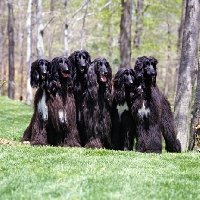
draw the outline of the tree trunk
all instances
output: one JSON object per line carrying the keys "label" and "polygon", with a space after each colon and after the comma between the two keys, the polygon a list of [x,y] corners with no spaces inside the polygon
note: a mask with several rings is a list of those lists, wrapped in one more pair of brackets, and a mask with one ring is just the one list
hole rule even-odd
{"label": "tree trunk", "polygon": [[139,49],[139,48],[141,44],[141,39],[142,25],[142,21],[143,5],[143,1],[145,0],[137,0],[137,6],[135,10],[136,16],[135,32],[134,41],[134,49]]}
{"label": "tree trunk", "polygon": [[182,42],[183,32],[185,20],[186,3],[186,0],[182,0],[182,10],[181,21],[178,31],[178,53],[180,59],[181,54]]}
{"label": "tree trunk", "polygon": [[[3,24],[0,24],[0,83],[4,83],[2,82],[7,80],[5,78],[3,75],[4,74],[3,72],[5,68],[4,65],[4,63],[7,58],[5,55],[6,54],[7,54],[6,40],[5,33],[6,35],[5,31],[6,32],[5,24],[1,23]],[[0,2],[1,13],[3,16],[5,12],[7,12],[7,10],[6,10],[7,4],[5,2],[1,1]],[[0,92],[3,93],[3,88],[1,88]],[[6,53],[5,51],[6,49]]]}
{"label": "tree trunk", "polygon": [[[113,27],[112,22],[112,20],[110,20],[111,16],[110,14],[109,18],[109,22],[108,20],[109,25],[108,26],[108,38],[107,36],[108,40],[108,55],[111,59],[113,55],[113,41],[112,32],[111,32]],[[113,4],[109,5],[108,9],[111,10],[112,9],[112,5]],[[111,13],[111,11],[108,12]]]}
{"label": "tree trunk", "polygon": [[[24,53],[23,49],[24,39],[24,25],[21,23],[19,23],[18,26],[18,49],[20,49],[20,51],[18,51],[18,75],[16,76],[20,77],[20,81],[19,90],[20,88],[19,95],[19,99],[22,100],[23,100],[23,82],[24,78],[23,74],[24,58],[23,60],[24,56],[23,57]],[[22,12],[19,12],[19,19],[22,20],[24,15],[23,14]],[[18,0],[18,4],[20,8],[22,8],[21,1],[22,0]]]}
{"label": "tree trunk", "polygon": [[88,4],[90,0],[88,0],[87,3],[85,11],[83,18],[83,22],[81,32],[81,45],[80,49],[83,49],[84,35],[85,21],[87,15],[88,5]]}
{"label": "tree trunk", "polygon": [[15,89],[14,84],[15,86],[14,79],[15,70],[14,65],[14,20],[13,11],[12,0],[8,0],[8,32],[9,50],[9,76],[8,93],[8,97],[12,99],[14,99],[15,91]]}
{"label": "tree trunk", "polygon": [[132,8],[132,0],[121,0],[122,7],[123,11],[121,16],[120,31],[120,41],[119,39],[120,47],[120,55],[121,63],[120,67],[126,67],[131,66],[131,26]]}
{"label": "tree trunk", "polygon": [[50,11],[54,11],[55,3],[55,2],[56,1],[52,0],[50,2]]}
{"label": "tree trunk", "polygon": [[178,76],[178,82],[175,100],[175,110],[174,114],[175,120],[175,124],[177,131],[177,136],[181,143],[182,150],[188,150],[189,143],[190,129],[191,119],[192,97],[193,89],[196,77],[197,56],[198,52],[199,25],[200,17],[199,18],[200,12],[200,1],[195,0],[191,0],[186,2],[186,11],[184,29],[182,44],[181,58],[179,71]]}
{"label": "tree trunk", "polygon": [[32,89],[30,83],[30,74],[31,68],[32,56],[31,58],[32,52],[32,37],[31,20],[31,16],[33,0],[29,0],[27,14],[26,29],[27,27],[27,56],[26,60],[27,74],[27,85],[26,89],[27,87],[26,96],[26,101],[27,105],[31,105],[32,103]]}
{"label": "tree trunk", "polygon": [[166,67],[165,76],[165,91],[164,93],[166,97],[168,96],[169,86],[169,80],[171,76],[170,72],[171,64],[171,48],[172,44],[171,39],[171,25],[169,21],[169,15],[167,12],[167,23],[168,29],[167,33],[168,39],[168,56],[167,54],[168,63]]}
{"label": "tree trunk", "polygon": [[[199,137],[200,140],[200,73],[199,64],[198,66],[198,74],[197,79],[196,94],[194,104],[193,118],[192,121],[191,132],[189,140],[189,150],[193,150],[197,146],[195,138],[198,137]],[[199,148],[200,150],[200,147]]]}
{"label": "tree trunk", "polygon": [[38,59],[44,58],[44,50],[43,39],[44,29],[42,15],[42,0],[36,0],[37,4],[37,10],[36,8],[37,16],[37,24],[38,28],[37,37],[37,49]]}
{"label": "tree trunk", "polygon": [[68,20],[69,22],[68,17],[68,9],[67,5],[68,7],[67,2],[68,4],[67,0],[66,0],[64,4],[65,4],[66,14],[66,21],[65,25],[64,38],[64,46],[65,44],[64,56],[68,56],[69,47],[68,42],[69,44],[68,37],[68,29],[69,25]]}

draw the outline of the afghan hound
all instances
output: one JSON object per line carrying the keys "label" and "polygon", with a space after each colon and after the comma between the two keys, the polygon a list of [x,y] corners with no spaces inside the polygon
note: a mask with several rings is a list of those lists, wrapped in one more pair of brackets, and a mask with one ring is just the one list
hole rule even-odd
{"label": "afghan hound", "polygon": [[156,66],[158,62],[154,57],[150,57],[142,56],[144,57],[139,57],[136,61],[134,69],[137,84],[136,85],[138,93],[137,92],[137,97],[133,104],[131,109],[133,117],[136,122],[136,151],[141,152],[147,152],[162,153],[162,141],[161,132],[165,140],[166,148],[167,152],[181,152],[181,147],[180,140],[176,139],[176,135],[174,126],[173,115],[171,109],[170,104],[166,97],[161,93],[156,84],[156,80],[157,72]]}
{"label": "afghan hound", "polygon": [[74,93],[76,108],[76,114],[77,118],[76,120],[77,126],[81,141],[82,146],[84,146],[86,141],[85,126],[84,127],[83,116],[83,95],[86,90],[87,82],[87,74],[88,68],[91,63],[91,57],[89,53],[85,50],[76,50],[78,51],[74,51],[69,57],[70,64],[72,65],[72,69],[74,72],[73,83],[74,81]]}
{"label": "afghan hound", "polygon": [[116,74],[113,81],[114,82],[113,89],[113,94],[112,115],[112,148],[115,150],[133,150],[134,141],[135,125],[133,118],[131,114],[131,108],[133,103],[134,97],[134,83],[135,79],[134,74],[134,70],[130,68],[126,67],[122,68],[120,68]]}
{"label": "afghan hound", "polygon": [[67,58],[63,57],[56,57],[50,62],[52,76],[51,77],[51,82],[50,89],[51,93],[50,97],[48,101],[48,122],[46,127],[47,129],[47,137],[49,145],[58,146],[70,146],[74,147],[75,146],[80,147],[80,140],[77,128],[76,121],[76,112],[75,101],[73,91],[73,71],[70,66]]}
{"label": "afghan hound", "polygon": [[46,145],[48,144],[47,140],[47,136],[46,127],[48,120],[48,112],[47,99],[48,99],[50,95],[49,90],[50,68],[50,62],[44,59],[39,59],[35,61],[34,61],[31,66],[30,79],[30,83],[33,88],[38,88],[35,95],[34,102],[34,112],[29,125],[25,131],[22,138],[21,142],[30,142],[30,144],[35,145]]}
{"label": "afghan hound", "polygon": [[87,139],[85,147],[88,148],[106,148],[111,149],[111,112],[112,96],[111,91],[112,87],[111,83],[112,75],[112,71],[109,62],[104,58],[98,58],[93,61],[88,70],[87,77],[87,87],[84,98],[83,109],[83,114],[84,118],[85,128]]}

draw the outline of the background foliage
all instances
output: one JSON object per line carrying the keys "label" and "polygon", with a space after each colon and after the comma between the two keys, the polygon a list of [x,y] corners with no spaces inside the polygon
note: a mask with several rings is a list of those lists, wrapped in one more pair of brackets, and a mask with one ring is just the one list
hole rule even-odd
{"label": "background foliage", "polygon": [[[176,79],[176,69],[178,64],[177,49],[178,31],[181,14],[181,0],[144,0],[144,9],[141,26],[142,28],[140,33],[141,37],[141,47],[137,50],[133,48],[133,42],[135,34],[136,9],[135,4],[137,1],[133,0],[132,23],[132,68],[136,58],[144,55],[156,57],[159,61],[158,68],[158,84],[163,92],[167,80],[169,76],[172,80],[169,84],[169,97],[171,101],[173,98],[175,87],[174,83]],[[87,10],[87,16],[84,28],[83,37],[84,38],[83,49],[85,49],[92,55],[92,60],[98,57],[104,57],[110,61],[114,76],[120,64],[119,47],[120,19],[122,10],[120,0],[94,0],[89,2]],[[43,0],[43,25],[47,24],[53,17],[53,19],[44,30],[44,36],[45,58],[51,59],[64,53],[64,32],[66,20],[66,9],[63,0],[54,1],[54,8],[50,11],[51,0]],[[26,96],[26,29],[27,1],[17,0],[13,0],[13,5],[15,20],[14,32],[15,36],[15,78],[16,100],[21,95],[25,100]],[[76,12],[86,1],[70,0],[67,3],[67,7],[69,27],[69,54],[78,49],[80,49],[81,33],[83,20],[82,19],[85,13],[86,6],[82,9],[73,17]],[[8,17],[6,1],[1,1],[0,28],[0,37],[1,41],[0,50],[0,79],[4,80],[8,80],[8,55],[7,20]],[[36,5],[33,3],[32,29],[33,33],[32,36],[33,40],[32,45],[32,62],[37,58],[36,43],[37,28],[36,21]],[[0,92],[7,95],[7,86]],[[108,3],[108,6],[104,6]]]}

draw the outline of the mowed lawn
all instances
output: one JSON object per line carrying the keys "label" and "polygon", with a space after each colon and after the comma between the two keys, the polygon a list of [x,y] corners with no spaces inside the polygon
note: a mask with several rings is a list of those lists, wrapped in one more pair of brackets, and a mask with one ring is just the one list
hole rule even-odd
{"label": "mowed lawn", "polygon": [[147,154],[137,153],[133,151],[129,152],[78,148],[49,147],[51,146],[40,147],[20,144],[20,140],[25,129],[29,123],[33,112],[32,108],[20,102],[11,100],[0,95],[0,200],[27,200],[31,199],[38,200],[59,199],[68,200],[102,200],[117,199],[122,200],[135,199],[142,200],[161,199],[186,200],[190,199],[195,200],[200,199],[200,154],[195,152],[175,154],[163,152],[161,155],[157,154]]}

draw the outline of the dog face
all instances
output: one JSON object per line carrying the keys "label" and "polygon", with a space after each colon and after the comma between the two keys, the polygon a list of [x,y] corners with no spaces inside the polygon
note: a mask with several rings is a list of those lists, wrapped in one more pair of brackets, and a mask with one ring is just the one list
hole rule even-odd
{"label": "dog face", "polygon": [[69,78],[71,72],[69,62],[68,64],[68,59],[65,57],[57,57],[52,60],[51,65],[52,77],[54,77],[56,79],[65,78],[63,79]]}
{"label": "dog face", "polygon": [[97,79],[99,83],[104,83],[108,82],[108,81],[111,77],[110,78],[111,74],[111,69],[109,64],[105,58],[101,59],[97,59],[94,61],[96,74],[97,74]]}
{"label": "dog face", "polygon": [[68,77],[70,73],[69,66],[66,58],[62,57],[59,57],[57,63],[58,61],[58,70],[60,74],[60,76],[64,78],[68,78]]}
{"label": "dog face", "polygon": [[135,67],[134,69],[136,73],[137,79],[140,83],[140,84],[145,81],[145,83],[151,85],[155,85],[156,83],[156,79],[157,73],[156,66],[158,62],[154,57],[148,57],[142,56],[144,57],[139,57],[136,61]]}
{"label": "dog face", "polygon": [[50,65],[49,61],[48,61],[44,59],[40,59],[36,60],[36,61],[32,63],[31,70],[31,86],[34,87],[39,87],[43,85],[45,85],[46,82],[49,74],[49,63]]}
{"label": "dog face", "polygon": [[122,67],[124,68],[120,68],[116,74],[113,81],[114,83],[114,87],[116,87],[120,89],[120,87],[124,86],[122,85],[127,86],[134,86],[135,80],[135,74],[134,70],[128,67]]}
{"label": "dog face", "polygon": [[87,73],[87,71],[88,67],[91,62],[89,53],[87,51],[83,50],[79,51],[78,50],[75,54],[75,61],[77,65],[78,69],[79,72],[83,74],[83,73]]}
{"label": "dog face", "polygon": [[133,69],[126,68],[123,74],[123,80],[125,85],[129,86],[133,86],[134,80],[134,73]]}

